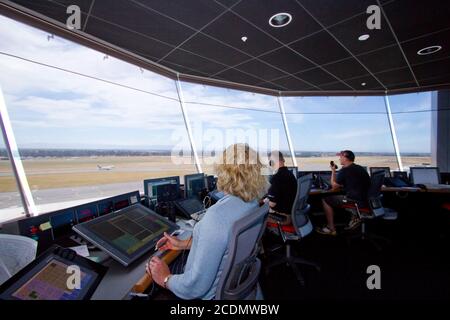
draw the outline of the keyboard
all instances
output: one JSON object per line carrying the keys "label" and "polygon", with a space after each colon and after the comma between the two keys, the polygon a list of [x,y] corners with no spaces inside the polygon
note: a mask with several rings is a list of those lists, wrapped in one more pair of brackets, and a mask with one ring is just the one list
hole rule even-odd
{"label": "keyboard", "polygon": [[204,211],[204,207],[202,202],[195,198],[191,198],[193,199],[189,199],[179,200],[175,202],[175,203],[177,207],[183,214],[186,218],[190,218],[193,214]]}
{"label": "keyboard", "polygon": [[203,211],[200,211],[191,215],[192,219],[196,221],[200,221],[203,217],[206,212],[206,210],[201,210]]}

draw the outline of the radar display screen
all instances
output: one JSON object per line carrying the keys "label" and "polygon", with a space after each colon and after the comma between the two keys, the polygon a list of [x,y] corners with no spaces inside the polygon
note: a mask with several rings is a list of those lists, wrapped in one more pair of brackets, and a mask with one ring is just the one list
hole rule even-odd
{"label": "radar display screen", "polygon": [[74,230],[89,241],[105,251],[122,264],[127,265],[141,256],[153,248],[164,232],[171,232],[179,228],[177,225],[167,220],[140,204],[136,204],[106,216],[75,226]]}
{"label": "radar display screen", "polygon": [[4,283],[0,288],[0,299],[13,300],[79,300],[88,299],[93,293],[95,289],[106,272],[106,268],[92,261],[77,255],[74,251],[57,246],[53,246],[40,256]]}

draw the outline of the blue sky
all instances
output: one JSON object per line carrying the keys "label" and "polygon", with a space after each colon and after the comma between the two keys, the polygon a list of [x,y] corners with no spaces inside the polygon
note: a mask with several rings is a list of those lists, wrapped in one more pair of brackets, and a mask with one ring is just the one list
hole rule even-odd
{"label": "blue sky", "polygon": [[[0,51],[89,75],[131,87],[135,90],[67,73],[0,54],[0,82],[6,101],[19,147],[76,148],[114,148],[147,149],[169,148],[177,144],[185,148],[189,147],[179,102],[173,81],[158,75],[55,36],[49,40],[47,33],[0,16]],[[366,112],[383,113],[385,109],[383,97],[297,97],[283,99],[295,151],[332,151],[348,148],[361,152],[394,152],[386,114],[311,114],[307,113]],[[205,141],[211,135],[233,132],[236,141],[246,141],[245,132],[268,133],[268,139],[275,138],[280,149],[287,150],[287,143],[276,97],[233,90],[183,83],[182,87],[185,101],[212,104],[234,108],[216,107],[190,103],[186,103],[187,113],[192,124],[197,147],[212,148],[227,143],[226,139],[215,141]],[[430,152],[431,113],[394,114],[395,125],[398,131],[400,150],[404,152]],[[431,108],[431,93],[421,93],[391,96],[392,111],[425,110]],[[168,98],[155,97],[147,92],[157,93]]]}

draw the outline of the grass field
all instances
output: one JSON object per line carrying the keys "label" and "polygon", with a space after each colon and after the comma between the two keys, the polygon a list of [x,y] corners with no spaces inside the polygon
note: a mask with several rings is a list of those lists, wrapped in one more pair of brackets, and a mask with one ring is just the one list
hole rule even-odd
{"label": "grass field", "polygon": [[[87,157],[65,158],[41,158],[30,160],[22,160],[26,172],[29,184],[32,190],[37,190],[57,188],[86,186],[141,181],[145,179],[177,175],[181,176],[192,173],[196,173],[196,168],[194,164],[174,164],[170,156],[132,156],[128,157]],[[336,161],[336,157],[310,157],[297,159],[300,170],[329,170],[329,160]],[[0,192],[11,192],[16,191],[16,185],[11,170],[9,161],[3,160],[0,163]],[[369,166],[388,166],[395,170],[397,166],[395,157],[391,156],[365,156],[356,158],[358,164]],[[428,164],[432,161],[430,157],[402,157],[403,165],[407,167],[418,165]],[[213,165],[205,164],[202,169],[207,173],[214,173]],[[113,170],[99,170],[97,165],[106,166],[114,166]],[[185,162],[191,160],[184,157]]]}

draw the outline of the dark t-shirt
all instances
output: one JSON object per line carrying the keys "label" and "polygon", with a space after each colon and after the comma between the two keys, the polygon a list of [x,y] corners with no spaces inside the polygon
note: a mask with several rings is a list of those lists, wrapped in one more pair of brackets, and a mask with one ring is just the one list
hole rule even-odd
{"label": "dark t-shirt", "polygon": [[366,170],[362,167],[356,164],[352,164],[348,166],[341,169],[337,172],[336,181],[338,184],[343,186],[347,197],[358,201],[362,203],[366,203],[367,202],[369,187],[370,189],[370,178]]}
{"label": "dark t-shirt", "polygon": [[274,174],[271,180],[271,185],[268,192],[268,196],[269,200],[276,203],[276,205],[273,209],[278,212],[290,214],[296,196],[297,188],[297,180],[293,174],[289,171],[287,167],[280,167],[275,175]]}

